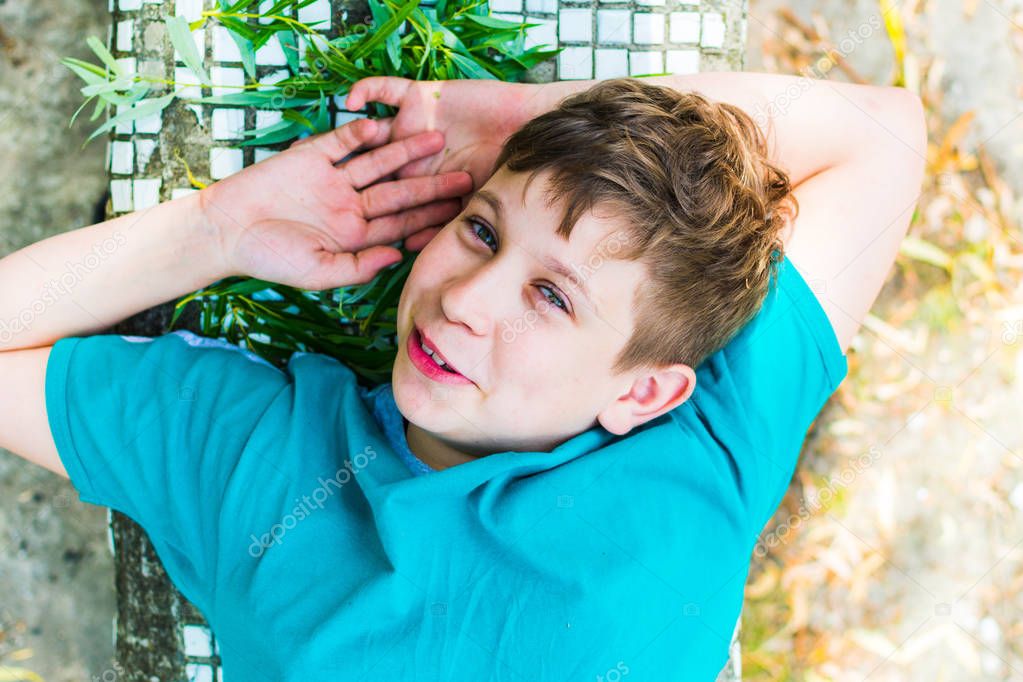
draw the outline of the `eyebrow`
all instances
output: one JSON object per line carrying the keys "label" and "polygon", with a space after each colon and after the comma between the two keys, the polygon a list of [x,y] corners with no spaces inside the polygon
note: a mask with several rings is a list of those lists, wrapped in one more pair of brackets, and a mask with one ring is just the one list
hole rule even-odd
{"label": "eyebrow", "polygon": [[[573,278],[573,270],[565,264],[552,256],[547,255],[539,259],[548,270],[560,275],[574,285],[583,295],[593,310],[595,315],[599,316],[600,312],[592,295],[582,278]],[[481,189],[476,191],[470,200],[478,198],[486,202],[491,208],[501,222],[505,222],[502,200],[490,190]]]}

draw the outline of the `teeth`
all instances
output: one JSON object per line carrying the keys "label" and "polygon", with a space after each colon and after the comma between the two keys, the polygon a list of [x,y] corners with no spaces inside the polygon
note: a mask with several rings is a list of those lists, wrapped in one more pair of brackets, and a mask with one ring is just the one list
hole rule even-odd
{"label": "teeth", "polygon": [[446,363],[438,357],[436,357],[435,353],[428,348],[425,344],[421,343],[421,348],[429,355],[430,355],[439,366],[444,367]]}

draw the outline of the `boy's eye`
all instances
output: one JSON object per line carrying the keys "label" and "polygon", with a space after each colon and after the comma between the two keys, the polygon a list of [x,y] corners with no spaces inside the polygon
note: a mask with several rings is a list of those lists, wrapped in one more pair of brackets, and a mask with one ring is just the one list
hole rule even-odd
{"label": "boy's eye", "polygon": [[[496,251],[496,238],[491,228],[486,224],[468,217],[465,221],[474,239],[483,243],[493,251]],[[554,305],[566,312],[567,315],[570,312],[564,300],[557,294],[553,288],[543,285],[537,285],[541,291],[545,290],[551,293],[553,300],[545,295],[548,301],[552,301]],[[493,248],[485,238],[480,238],[478,228],[482,228],[484,235],[488,235],[494,243]]]}

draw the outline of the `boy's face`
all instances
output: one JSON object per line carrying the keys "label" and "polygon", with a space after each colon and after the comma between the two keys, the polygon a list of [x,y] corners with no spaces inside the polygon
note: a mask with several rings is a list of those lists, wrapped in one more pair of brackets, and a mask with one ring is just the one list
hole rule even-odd
{"label": "boy's face", "polygon": [[[410,423],[408,434],[411,450],[435,467],[502,451],[545,451],[600,422],[610,432],[623,433],[652,416],[636,420],[635,410],[649,410],[652,393],[648,373],[637,371],[613,377],[609,368],[633,331],[632,296],[645,274],[643,264],[614,257],[626,247],[625,226],[605,211],[583,214],[567,242],[555,233],[562,206],[546,207],[543,196],[548,174],[538,174],[522,198],[527,173],[513,173],[502,167],[417,256],[398,303],[397,334],[399,346],[392,376],[395,403]],[[423,333],[461,377],[441,374],[419,349],[419,332]],[[569,268],[568,277],[544,266],[545,259],[556,259]],[[500,203],[499,212],[482,195]]]}

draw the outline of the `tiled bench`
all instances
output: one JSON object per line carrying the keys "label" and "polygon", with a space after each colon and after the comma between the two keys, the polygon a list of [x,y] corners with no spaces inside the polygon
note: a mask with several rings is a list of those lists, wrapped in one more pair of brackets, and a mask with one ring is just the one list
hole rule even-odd
{"label": "tiled bench", "polygon": [[[491,10],[496,16],[539,23],[527,33],[526,47],[542,44],[568,47],[559,57],[533,69],[530,80],[607,78],[665,71],[677,73],[743,69],[746,5],[744,0],[689,2],[658,0],[581,2],[573,0],[492,0]],[[263,127],[280,119],[277,112],[207,105],[181,106],[176,102],[160,115],[117,126],[109,137],[108,167],[111,174],[108,217],[155,205],[191,191],[180,155],[200,182],[216,181],[274,153],[272,149],[231,149],[239,130]],[[115,555],[117,592],[116,653],[123,680],[134,682],[195,680],[205,682],[221,679],[216,641],[200,614],[169,582],[143,530],[124,515],[111,511],[111,547]],[[188,70],[176,57],[162,26],[167,14],[180,14],[190,21],[198,19],[205,0],[110,0],[111,22],[107,45],[126,67],[199,87]],[[243,84],[244,74],[236,47],[224,29],[215,26],[192,34],[216,85]],[[299,11],[300,21],[330,20],[334,31],[342,18],[353,24],[369,15],[365,3],[321,0]],[[165,333],[174,304],[168,303],[140,314],[112,328],[112,333],[153,336]],[[272,83],[286,75],[284,56],[273,40],[257,53],[257,74],[262,82]],[[733,634],[731,658],[718,680],[728,682],[741,679],[737,624]],[[358,115],[339,110],[336,97],[331,106],[336,126]],[[182,327],[198,332],[197,320],[186,315]]]}

